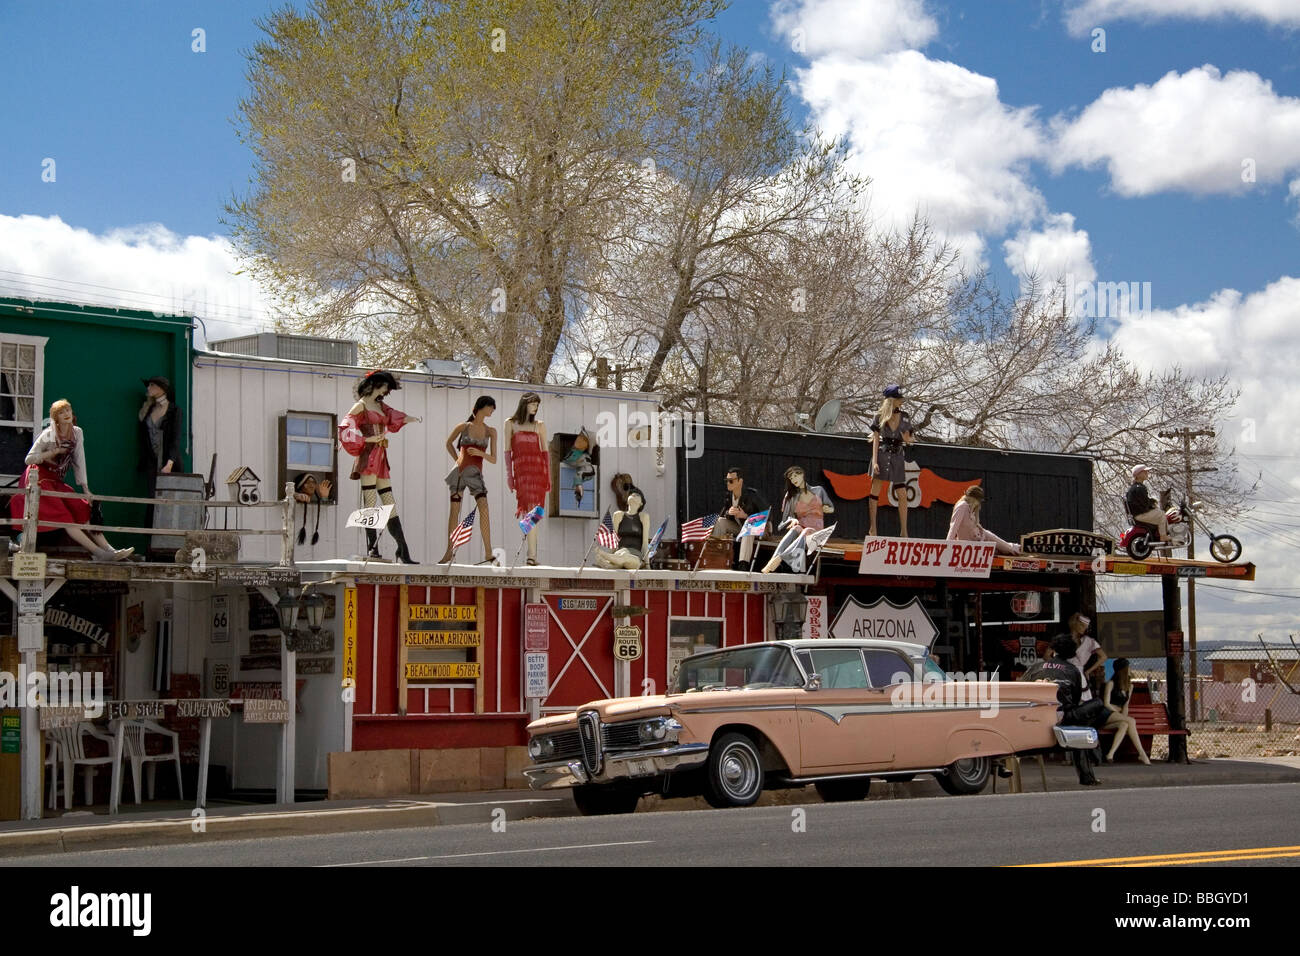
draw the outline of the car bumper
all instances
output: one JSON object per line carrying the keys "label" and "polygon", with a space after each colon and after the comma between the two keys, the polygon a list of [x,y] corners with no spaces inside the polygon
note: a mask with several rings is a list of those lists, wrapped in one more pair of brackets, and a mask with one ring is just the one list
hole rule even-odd
{"label": "car bumper", "polygon": [[637,751],[606,755],[601,773],[594,776],[588,773],[580,759],[531,766],[523,771],[532,789],[569,787],[590,783],[606,783],[621,779],[649,777],[702,765],[707,760],[709,747],[708,743],[688,743],[655,750]]}

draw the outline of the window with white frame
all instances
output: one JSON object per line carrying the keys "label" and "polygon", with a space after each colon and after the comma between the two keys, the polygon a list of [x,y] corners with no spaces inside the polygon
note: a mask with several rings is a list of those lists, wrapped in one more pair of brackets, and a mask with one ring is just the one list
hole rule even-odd
{"label": "window with white frame", "polygon": [[[336,417],[330,413],[303,412],[290,410],[281,419],[280,475],[279,488],[286,482],[297,482],[300,476],[311,474],[319,481],[329,479],[333,485],[337,485],[336,462]],[[334,489],[324,500],[335,500]]]}
{"label": "window with white frame", "polygon": [[24,471],[24,459],[41,427],[43,418],[43,350],[48,338],[11,334],[0,334],[0,483],[9,483]]}

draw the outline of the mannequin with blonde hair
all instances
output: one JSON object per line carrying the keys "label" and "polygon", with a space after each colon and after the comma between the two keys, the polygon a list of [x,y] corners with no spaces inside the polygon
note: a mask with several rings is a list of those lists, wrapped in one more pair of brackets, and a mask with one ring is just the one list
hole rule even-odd
{"label": "mannequin with blonde hair", "polygon": [[910,416],[902,409],[903,393],[900,385],[892,384],[883,389],[883,400],[876,416],[869,425],[872,435],[871,490],[869,502],[869,536],[877,535],[877,519],[878,497],[888,483],[895,491],[898,504],[901,537],[907,537],[907,502],[904,445],[914,443]]}

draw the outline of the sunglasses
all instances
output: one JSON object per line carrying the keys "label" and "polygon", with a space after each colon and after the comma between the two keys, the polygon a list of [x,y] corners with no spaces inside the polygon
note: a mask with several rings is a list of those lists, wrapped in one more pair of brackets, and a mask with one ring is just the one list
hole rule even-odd
{"label": "sunglasses", "polygon": [[726,484],[731,484],[735,483],[740,480],[737,478],[726,478]]}

